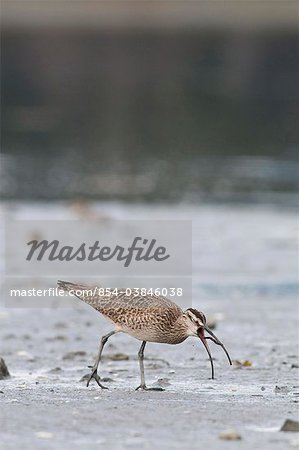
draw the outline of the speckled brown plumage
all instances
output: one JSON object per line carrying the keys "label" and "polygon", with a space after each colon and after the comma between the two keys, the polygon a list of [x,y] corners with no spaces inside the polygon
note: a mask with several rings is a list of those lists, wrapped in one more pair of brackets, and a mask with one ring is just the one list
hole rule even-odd
{"label": "speckled brown plumage", "polygon": [[84,291],[85,295],[78,295],[79,298],[102,314],[114,324],[117,330],[125,332],[142,341],[176,344],[180,343],[188,337],[186,333],[186,324],[183,319],[183,312],[181,308],[173,302],[165,297],[161,296],[133,296],[135,295],[127,296],[124,288],[118,288],[118,295],[99,295],[97,286],[88,286],[70,283],[60,282],[58,286],[65,290]]}

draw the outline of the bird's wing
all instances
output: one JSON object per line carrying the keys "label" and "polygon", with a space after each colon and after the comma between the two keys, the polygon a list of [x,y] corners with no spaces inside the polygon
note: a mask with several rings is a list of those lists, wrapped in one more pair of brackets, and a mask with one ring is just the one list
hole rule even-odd
{"label": "bird's wing", "polygon": [[135,316],[137,312],[143,316],[144,314],[155,313],[163,314],[163,312],[170,311],[174,318],[178,318],[182,313],[181,308],[175,303],[166,297],[153,295],[134,295],[134,293],[127,295],[126,288],[111,289],[111,294],[108,294],[104,289],[104,293],[102,296],[98,286],[90,286],[68,282],[58,281],[58,286],[62,289],[73,294],[80,299],[111,319],[116,310],[120,313],[124,313],[128,310],[135,310]]}

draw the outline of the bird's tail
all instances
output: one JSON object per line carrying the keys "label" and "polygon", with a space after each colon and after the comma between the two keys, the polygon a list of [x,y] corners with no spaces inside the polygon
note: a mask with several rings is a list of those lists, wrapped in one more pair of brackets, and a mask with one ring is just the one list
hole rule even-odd
{"label": "bird's tail", "polygon": [[81,300],[93,306],[94,301],[97,295],[98,286],[93,286],[75,283],[64,281],[58,280],[57,284],[59,288],[75,296]]}

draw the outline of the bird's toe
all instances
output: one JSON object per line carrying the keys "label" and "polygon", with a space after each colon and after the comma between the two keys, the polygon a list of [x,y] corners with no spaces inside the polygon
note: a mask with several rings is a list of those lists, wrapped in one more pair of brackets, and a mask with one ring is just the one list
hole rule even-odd
{"label": "bird's toe", "polygon": [[165,390],[161,387],[149,387],[149,388],[145,385],[140,385],[135,389],[136,391],[140,389],[142,390],[149,391],[163,391]]}
{"label": "bird's toe", "polygon": [[92,372],[87,382],[87,388],[89,385],[91,380],[94,379],[98,385],[101,389],[105,389],[108,390],[109,388],[101,384],[99,375],[95,372]]}

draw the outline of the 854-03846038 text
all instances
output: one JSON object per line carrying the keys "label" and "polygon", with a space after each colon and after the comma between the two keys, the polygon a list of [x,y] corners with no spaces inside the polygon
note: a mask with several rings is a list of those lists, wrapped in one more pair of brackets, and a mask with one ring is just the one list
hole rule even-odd
{"label": "854-03846038 text", "polygon": [[72,289],[67,292],[59,287],[43,289],[32,288],[28,289],[10,289],[10,297],[38,297],[47,296],[54,297],[58,296],[63,297],[68,295],[73,296],[97,295],[100,296],[117,296],[123,294],[127,296],[137,297],[142,296],[146,297],[147,296],[180,297],[183,295],[183,288],[179,287],[163,287],[147,288],[143,287],[123,288],[111,287],[103,288],[97,286],[91,289]]}

